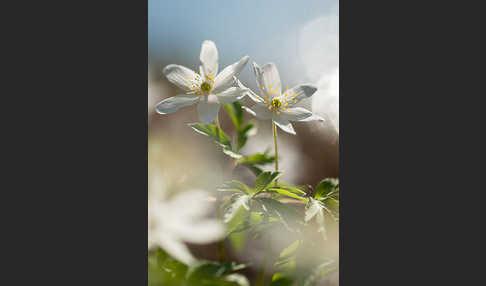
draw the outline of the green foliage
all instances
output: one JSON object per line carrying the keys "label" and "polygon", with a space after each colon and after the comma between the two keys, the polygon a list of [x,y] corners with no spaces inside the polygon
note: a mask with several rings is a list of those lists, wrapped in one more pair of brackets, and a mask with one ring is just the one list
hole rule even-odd
{"label": "green foliage", "polygon": [[281,273],[275,273],[272,278],[272,280],[269,286],[290,286],[292,285],[294,281],[283,274]]}
{"label": "green foliage", "polygon": [[208,286],[249,286],[249,283],[245,276],[234,272],[244,269],[248,265],[234,262],[223,262],[223,263],[207,261],[202,261],[194,266],[189,267],[172,258],[162,250],[160,249],[149,253],[148,262],[148,286],[197,286],[201,285]]}
{"label": "green foliage", "polygon": [[199,123],[190,123],[189,126],[198,133],[209,137],[213,141],[219,145],[223,148],[223,152],[231,157],[235,158],[239,158],[243,157],[240,154],[233,152],[233,150],[230,137],[223,131],[219,128],[211,124],[206,125]]}
{"label": "green foliage", "polygon": [[315,282],[320,280],[322,279],[328,274],[337,269],[338,268],[332,264],[335,264],[331,261],[327,261],[327,262],[322,263],[311,269],[311,271],[306,275],[301,275],[301,279],[302,283],[301,285],[306,286],[310,286],[314,285]]}
{"label": "green foliage", "polygon": [[235,180],[231,180],[233,181],[225,182],[219,189],[218,187],[218,191],[235,192],[240,192],[245,193],[249,195],[253,193],[252,192],[250,188],[243,183],[239,181]]}
{"label": "green foliage", "polygon": [[284,196],[303,201],[307,203],[309,199],[305,198],[306,194],[306,193],[294,187],[290,186],[285,186],[279,185],[281,186],[272,187],[268,189],[268,191],[272,191],[280,194]]}
{"label": "green foliage", "polygon": [[[245,122],[243,109],[239,102],[222,105],[234,127],[233,139],[218,127],[210,124],[193,123],[189,125],[193,130],[208,137],[218,145],[222,147],[222,151],[233,159],[233,166],[239,165],[248,168],[256,177],[252,186],[236,180],[227,181],[217,190],[231,195],[221,206],[223,213],[223,219],[227,228],[227,237],[236,251],[243,251],[248,239],[259,237],[275,229],[283,230],[289,245],[282,250],[277,260],[272,262],[278,270],[273,276],[270,286],[313,285],[338,267],[329,260],[322,258],[317,251],[315,241],[306,240],[303,233],[318,232],[326,239],[326,226],[330,221],[339,219],[339,179],[327,178],[319,182],[313,191],[311,186],[295,186],[277,180],[282,173],[262,170],[265,165],[274,163],[276,157],[269,154],[269,150],[242,156],[241,151],[250,137],[257,132],[256,121]],[[245,267],[237,264],[210,262],[203,262],[190,268],[158,251],[156,256],[149,256],[149,286],[174,285],[193,286],[197,285],[210,286],[230,286],[234,285],[249,286],[249,281],[245,276],[233,272]]]}
{"label": "green foliage", "polygon": [[287,204],[282,203],[276,200],[271,198],[262,197],[260,198],[254,198],[255,202],[259,205],[264,212],[266,216],[277,219],[279,223],[283,224],[289,231],[293,232],[297,231],[297,230],[302,223],[301,215],[296,209],[291,206]]}
{"label": "green foliage", "polygon": [[317,185],[315,195],[314,193],[314,198],[310,198],[306,206],[305,215],[304,219],[307,223],[315,217],[315,220],[318,225],[318,231],[322,234],[324,239],[327,239],[325,220],[325,213],[335,220],[337,220],[339,216],[339,181],[336,179],[324,179]]}
{"label": "green foliage", "polygon": [[274,172],[268,171],[266,172],[262,172],[257,178],[254,185],[253,194],[255,195],[263,191],[276,179],[282,174],[278,172]]}
{"label": "green foliage", "polygon": [[245,145],[247,141],[249,136],[256,134],[257,130],[256,123],[255,121],[251,121],[245,125],[243,122],[244,117],[243,110],[239,102],[234,102],[230,104],[223,104],[224,109],[232,121],[235,128],[236,134],[236,152],[239,152],[241,148]]}
{"label": "green foliage", "polygon": [[226,262],[222,263],[214,262],[201,262],[200,264],[192,266],[187,272],[186,276],[187,286],[212,285],[235,285],[248,286],[248,281],[243,275],[238,275],[236,280],[234,274],[232,277],[232,272],[246,268],[246,264],[240,264],[233,262]]}
{"label": "green foliage", "polygon": [[268,150],[263,153],[256,153],[252,155],[242,157],[237,160],[237,163],[241,165],[246,167],[256,175],[254,176],[259,176],[263,171],[259,166],[265,165],[266,164],[273,163],[275,160],[275,156],[272,156],[268,154]]}
{"label": "green foliage", "polygon": [[334,178],[328,178],[323,180],[317,185],[316,190],[314,197],[315,199],[319,199],[327,197],[331,197],[338,200],[339,198],[339,180]]}
{"label": "green foliage", "polygon": [[252,155],[243,157],[238,159],[237,161],[239,164],[250,165],[262,165],[266,164],[273,163],[276,157],[268,155],[268,151],[267,151],[263,153],[256,153]]}
{"label": "green foliage", "polygon": [[148,262],[148,286],[179,286],[183,284],[185,274],[186,274],[188,267],[182,263],[174,259],[162,250],[158,249],[156,252],[149,253]]}

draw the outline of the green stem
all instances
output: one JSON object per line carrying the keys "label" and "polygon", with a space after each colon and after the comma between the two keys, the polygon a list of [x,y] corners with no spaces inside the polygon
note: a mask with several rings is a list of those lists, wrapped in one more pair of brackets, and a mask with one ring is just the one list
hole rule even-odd
{"label": "green stem", "polygon": [[219,112],[215,120],[215,123],[218,128],[222,130],[220,125],[219,118]]}

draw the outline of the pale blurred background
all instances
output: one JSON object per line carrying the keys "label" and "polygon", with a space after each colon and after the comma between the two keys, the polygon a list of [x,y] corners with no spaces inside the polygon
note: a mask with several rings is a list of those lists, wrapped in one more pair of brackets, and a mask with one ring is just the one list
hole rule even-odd
{"label": "pale blurred background", "polygon": [[[326,118],[326,123],[309,122],[293,123],[297,136],[287,134],[279,129],[278,138],[281,169],[284,173],[281,180],[289,183],[316,185],[322,178],[339,177],[338,139],[339,125],[338,28],[339,5],[337,0],[325,1],[319,0],[297,1],[259,1],[255,0],[239,1],[165,1],[149,0],[148,15],[148,83],[149,137],[149,181],[155,176],[164,182],[164,187],[172,191],[180,191],[190,188],[213,190],[224,180],[220,166],[224,156],[207,138],[194,132],[186,124],[198,121],[196,106],[184,107],[172,115],[161,115],[154,112],[154,105],[163,99],[181,92],[162,75],[162,68],[169,64],[179,64],[198,71],[201,43],[205,40],[211,40],[216,43],[219,53],[219,64],[220,70],[248,54],[250,62],[238,78],[247,86],[256,90],[255,79],[250,67],[253,60],[260,65],[273,61],[278,68],[283,86],[292,87],[301,83],[313,83],[319,88],[312,98],[299,104]],[[259,121],[257,136],[250,137],[242,153],[249,154],[270,149],[273,155],[273,145],[270,121]],[[338,256],[337,226],[326,245],[335,260]],[[231,134],[232,130],[231,122],[221,109],[220,118],[223,130]],[[253,177],[247,170],[240,170],[238,178],[251,185]],[[267,169],[273,169],[273,165],[269,165]],[[252,118],[246,113],[247,120]]]}

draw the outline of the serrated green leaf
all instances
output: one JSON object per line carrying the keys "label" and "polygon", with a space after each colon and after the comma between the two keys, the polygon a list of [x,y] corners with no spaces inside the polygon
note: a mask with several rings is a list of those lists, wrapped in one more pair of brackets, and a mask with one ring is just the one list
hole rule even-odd
{"label": "serrated green leaf", "polygon": [[306,223],[315,217],[316,217],[316,221],[319,227],[318,230],[323,236],[324,239],[327,239],[327,237],[324,218],[324,211],[325,207],[322,203],[321,201],[310,198],[310,199],[307,205],[306,204],[305,217],[304,219]]}
{"label": "serrated green leaf", "polygon": [[276,187],[287,190],[291,192],[302,196],[306,196],[307,195],[306,188],[305,186],[296,186],[288,184],[282,182],[278,182]]}
{"label": "serrated green leaf", "polygon": [[[282,195],[292,198],[300,200],[306,202],[308,202],[308,199],[286,189],[280,188],[269,188],[266,190],[276,192]],[[305,196],[305,193],[304,194]]]}
{"label": "serrated green leaf", "polygon": [[236,161],[240,164],[253,164],[262,165],[274,162],[275,158],[274,156],[271,156],[266,153],[258,153],[248,156],[244,156]]}
{"label": "serrated green leaf", "polygon": [[334,218],[332,219],[338,220],[339,218],[339,200],[337,200],[331,197],[327,197],[323,199],[318,200],[324,205],[324,208],[328,214],[332,216]]}
{"label": "serrated green leaf", "polygon": [[206,125],[199,123],[191,123],[187,125],[189,126],[198,133],[207,136],[214,142],[222,147],[224,153],[234,158],[241,158],[242,156],[236,152],[232,151],[232,146],[230,137],[219,128],[211,124]]}
{"label": "serrated green leaf", "polygon": [[[230,198],[231,202],[231,204],[225,209],[224,216],[224,222],[229,224],[234,218],[237,214],[242,209],[246,211],[246,214],[249,210],[248,201],[249,203],[250,196],[246,195],[239,194],[235,194]],[[231,226],[228,232],[230,232]]]}
{"label": "serrated green leaf", "polygon": [[315,199],[319,199],[328,196],[330,193],[338,191],[339,187],[339,180],[334,178],[328,178],[323,180],[317,185],[316,190],[314,197]]}
{"label": "serrated green leaf", "polygon": [[265,171],[260,174],[256,179],[253,191],[254,194],[258,194],[259,192],[263,191],[282,173],[278,172]]}
{"label": "serrated green leaf", "polygon": [[297,226],[301,224],[301,216],[299,212],[295,209],[289,205],[280,202],[274,199],[270,198],[255,198],[255,202],[259,203],[264,210],[266,215],[279,219],[279,222],[283,224],[289,231],[293,231]]}
{"label": "serrated green leaf", "polygon": [[317,215],[323,208],[323,206],[320,201],[310,198],[310,199],[307,205],[306,204],[305,215],[304,221],[307,222],[309,221]]}
{"label": "serrated green leaf", "polygon": [[233,181],[225,182],[220,188],[219,186],[218,191],[238,192],[246,193],[247,194],[251,194],[251,191],[249,187],[245,184],[241,182],[236,180],[231,180]]}

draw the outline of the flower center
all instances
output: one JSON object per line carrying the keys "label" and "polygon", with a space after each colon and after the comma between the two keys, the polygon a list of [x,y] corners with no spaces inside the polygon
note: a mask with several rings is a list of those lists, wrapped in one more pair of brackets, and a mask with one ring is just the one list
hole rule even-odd
{"label": "flower center", "polygon": [[282,105],[282,103],[280,99],[278,98],[273,98],[271,102],[272,109],[277,110],[279,110]]}
{"label": "flower center", "polygon": [[211,89],[211,84],[207,82],[203,82],[200,87],[200,88],[203,92],[208,93]]}

